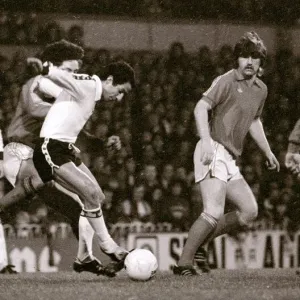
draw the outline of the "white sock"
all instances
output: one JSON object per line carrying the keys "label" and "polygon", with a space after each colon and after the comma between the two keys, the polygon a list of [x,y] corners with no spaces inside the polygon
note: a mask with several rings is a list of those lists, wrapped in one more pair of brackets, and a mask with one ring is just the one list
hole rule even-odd
{"label": "white sock", "polygon": [[8,260],[6,244],[4,232],[2,224],[0,220],[0,270],[7,266],[8,264]]}
{"label": "white sock", "polygon": [[93,241],[94,231],[86,217],[80,216],[79,223],[79,234],[78,249],[77,258],[81,261],[85,260],[87,258],[93,259],[92,246]]}
{"label": "white sock", "polygon": [[104,219],[103,214],[99,217],[94,218],[90,217],[86,217],[93,229],[98,239],[99,245],[102,250],[107,253],[114,253],[119,246],[118,245],[111,237],[107,229]]}

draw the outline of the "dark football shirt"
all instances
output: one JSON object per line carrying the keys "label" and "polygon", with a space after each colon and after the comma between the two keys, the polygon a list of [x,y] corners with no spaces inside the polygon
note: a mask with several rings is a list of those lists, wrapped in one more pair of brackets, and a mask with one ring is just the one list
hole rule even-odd
{"label": "dark football shirt", "polygon": [[203,99],[211,105],[212,109],[212,116],[210,121],[211,137],[216,141],[220,143],[231,153],[236,157],[241,155],[245,138],[253,121],[261,115],[266,97],[267,97],[267,86],[259,79],[257,77],[250,87],[242,75],[235,69],[234,69],[216,78],[209,89],[203,94]]}

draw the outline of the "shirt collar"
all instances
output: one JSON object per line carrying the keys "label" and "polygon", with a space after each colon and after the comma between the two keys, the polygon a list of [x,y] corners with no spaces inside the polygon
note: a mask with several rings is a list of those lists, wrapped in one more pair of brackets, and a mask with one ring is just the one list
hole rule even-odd
{"label": "shirt collar", "polygon": [[[241,73],[236,69],[234,69],[235,80],[238,81],[244,81],[245,79]],[[258,87],[262,88],[262,85],[260,80],[256,77],[254,81],[254,82]]]}

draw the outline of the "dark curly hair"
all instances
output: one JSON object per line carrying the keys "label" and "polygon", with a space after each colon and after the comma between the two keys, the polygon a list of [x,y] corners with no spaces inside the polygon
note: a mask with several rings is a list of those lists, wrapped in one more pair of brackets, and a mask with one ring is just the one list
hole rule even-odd
{"label": "dark curly hair", "polygon": [[114,85],[123,84],[127,82],[131,84],[132,88],[134,88],[136,84],[135,75],[135,73],[133,69],[129,64],[124,61],[119,61],[117,62],[111,63],[109,64],[98,74],[101,79],[105,79],[110,76],[113,76],[113,83]]}
{"label": "dark curly hair", "polygon": [[80,60],[83,58],[84,54],[84,49],[81,47],[75,44],[62,39],[62,40],[47,45],[41,55],[41,59],[43,62],[48,61],[52,62],[53,64],[57,66],[61,65],[63,61],[70,60]]}
{"label": "dark curly hair", "polygon": [[252,31],[244,34],[236,44],[234,50],[234,56],[236,60],[236,62],[239,57],[247,57],[251,56],[254,58],[260,58],[261,60],[261,67],[263,67],[266,61],[267,51],[265,46],[262,40],[256,32]]}

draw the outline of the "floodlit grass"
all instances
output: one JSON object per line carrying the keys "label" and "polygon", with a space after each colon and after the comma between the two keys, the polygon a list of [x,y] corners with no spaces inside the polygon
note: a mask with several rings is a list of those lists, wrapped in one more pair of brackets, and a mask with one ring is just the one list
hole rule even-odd
{"label": "floodlit grass", "polygon": [[150,300],[154,299],[161,300],[189,300],[193,299],[202,300],[251,300],[300,300],[300,276],[295,274],[295,270],[289,269],[270,269],[268,270],[217,270],[208,275],[204,274],[197,277],[187,278],[175,276],[169,273],[167,274],[158,273],[150,282],[136,282],[132,281],[123,273],[116,278],[111,279],[103,277],[99,277],[86,273],[79,274],[71,272],[47,273],[25,273],[14,275],[0,275],[0,299],[7,300],[29,299],[32,300],[38,299],[49,300],[79,299],[94,300]]}

